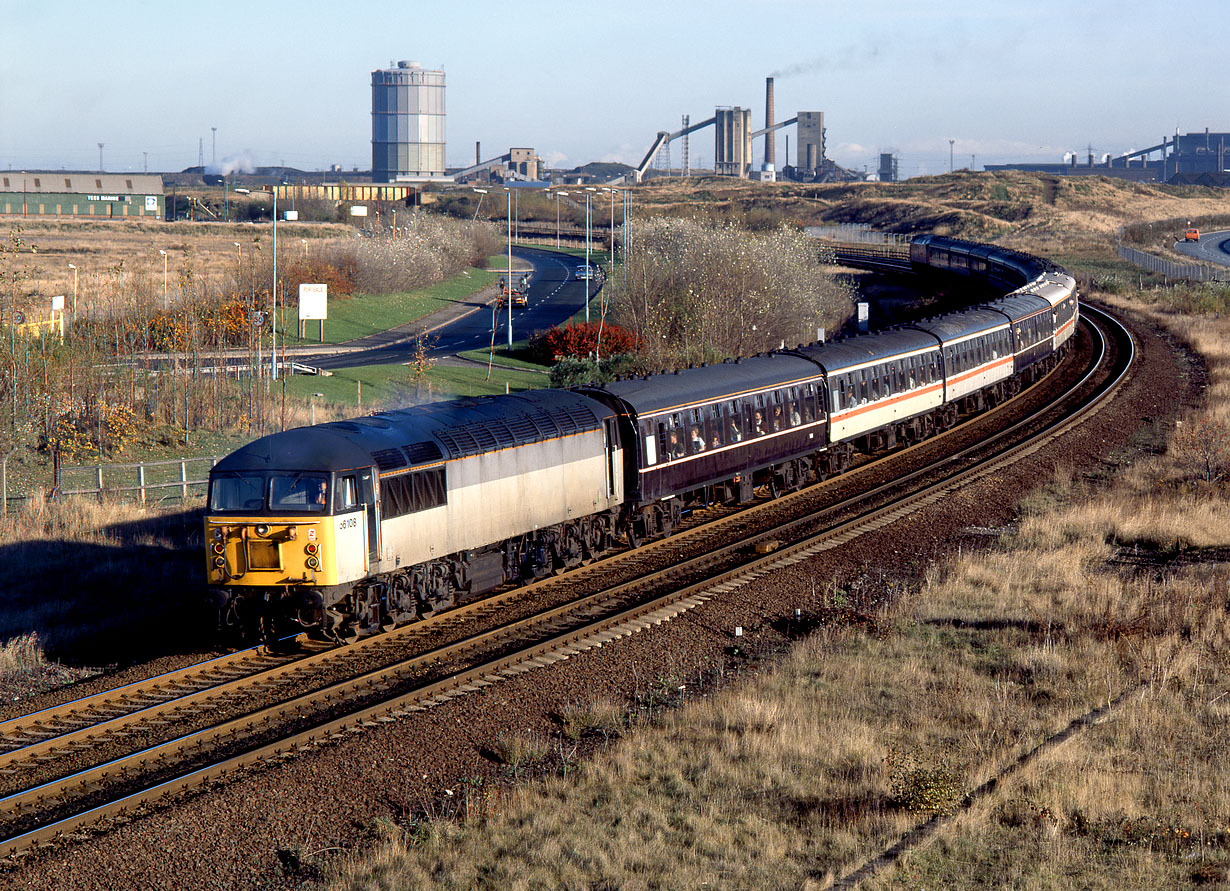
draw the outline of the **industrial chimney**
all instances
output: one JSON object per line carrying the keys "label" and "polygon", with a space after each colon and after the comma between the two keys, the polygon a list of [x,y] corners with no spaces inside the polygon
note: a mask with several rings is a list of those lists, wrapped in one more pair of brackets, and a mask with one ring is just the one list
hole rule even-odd
{"label": "industrial chimney", "polygon": [[[774,124],[775,113],[774,102],[774,78],[769,76],[766,80],[766,112],[765,127],[770,129]],[[773,131],[765,134],[764,162],[766,169],[772,169],[775,165],[775,135]]]}

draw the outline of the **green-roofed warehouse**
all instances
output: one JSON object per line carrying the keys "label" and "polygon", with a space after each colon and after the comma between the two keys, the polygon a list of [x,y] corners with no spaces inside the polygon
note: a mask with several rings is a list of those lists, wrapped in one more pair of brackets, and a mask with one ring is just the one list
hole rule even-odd
{"label": "green-roofed warehouse", "polygon": [[2,171],[0,175],[0,217],[109,219],[146,218],[161,220],[165,218],[165,198],[161,176],[148,174],[114,174],[64,171]]}

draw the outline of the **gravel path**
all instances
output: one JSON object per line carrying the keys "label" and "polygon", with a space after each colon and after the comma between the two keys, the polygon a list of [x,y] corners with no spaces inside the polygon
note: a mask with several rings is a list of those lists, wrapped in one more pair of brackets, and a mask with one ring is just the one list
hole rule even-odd
{"label": "gravel path", "polygon": [[1136,323],[1140,365],[1116,401],[1046,453],[843,548],[768,575],[651,630],[449,702],[413,717],[376,727],[274,765],[252,770],[207,792],[199,792],[62,847],[29,855],[2,877],[5,887],[63,889],[164,888],[169,889],[298,888],[318,874],[316,867],[379,835],[376,821],[424,811],[435,812],[457,799],[462,781],[499,776],[500,769],[490,754],[502,741],[528,733],[551,734],[568,703],[598,690],[628,700],[658,688],[687,683],[690,691],[703,691],[700,675],[712,678],[716,667],[728,678],[754,663],[729,655],[734,626],[745,627],[745,650],[772,655],[787,643],[785,619],[797,608],[816,609],[827,581],[835,578],[874,594],[899,581],[916,581],[928,563],[987,540],[978,530],[1002,526],[1012,519],[1016,499],[1064,464],[1089,473],[1106,467],[1107,455],[1126,461],[1141,428],[1168,426],[1183,407],[1199,400],[1204,381],[1204,367],[1165,337]]}

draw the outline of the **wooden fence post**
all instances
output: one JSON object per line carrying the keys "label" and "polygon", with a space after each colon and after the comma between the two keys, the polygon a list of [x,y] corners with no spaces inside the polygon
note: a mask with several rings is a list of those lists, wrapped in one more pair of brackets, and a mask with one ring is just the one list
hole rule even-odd
{"label": "wooden fence post", "polygon": [[187,461],[181,459],[180,464],[181,497],[182,501],[186,502],[188,495],[188,488],[187,481],[188,479],[186,467]]}
{"label": "wooden fence post", "polygon": [[140,503],[144,504],[146,500],[145,479],[145,468],[144,464],[138,464],[137,473]]}

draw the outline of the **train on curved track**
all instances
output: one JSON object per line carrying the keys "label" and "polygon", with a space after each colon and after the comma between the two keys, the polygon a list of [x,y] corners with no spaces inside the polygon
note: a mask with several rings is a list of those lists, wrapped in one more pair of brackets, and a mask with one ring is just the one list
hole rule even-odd
{"label": "train on curved track", "polygon": [[965,276],[1002,296],[966,309],[871,334],[581,388],[459,399],[289,430],[258,439],[221,460],[211,471],[205,523],[208,584],[221,623],[253,636],[304,630],[340,640],[418,619],[506,584],[526,581],[588,561],[622,540],[630,545],[671,534],[686,509],[699,504],[748,501],[758,485],[785,492],[848,469],[856,454],[918,441],[1018,392],[1057,362],[1074,332],[1078,313],[1075,279],[1048,261],[999,247],[925,235],[896,251],[896,261],[915,271]]}

